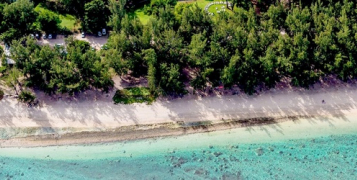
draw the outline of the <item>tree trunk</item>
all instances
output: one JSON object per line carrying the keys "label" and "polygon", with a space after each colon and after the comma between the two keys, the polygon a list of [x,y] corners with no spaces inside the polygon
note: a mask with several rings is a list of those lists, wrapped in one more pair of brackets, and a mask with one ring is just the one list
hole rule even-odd
{"label": "tree trunk", "polygon": [[18,95],[19,95],[17,90],[16,85],[11,83],[11,84],[13,87],[15,91],[15,94]]}

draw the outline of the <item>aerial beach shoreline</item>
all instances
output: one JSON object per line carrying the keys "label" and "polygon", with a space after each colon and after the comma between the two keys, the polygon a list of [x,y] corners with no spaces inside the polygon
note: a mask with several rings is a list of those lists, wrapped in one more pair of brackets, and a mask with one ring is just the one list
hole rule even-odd
{"label": "aerial beach shoreline", "polygon": [[296,0],[264,1],[249,0],[239,1],[204,0],[178,1],[89,0],[83,1],[65,0],[1,0],[0,6],[0,179],[134,179],[210,179],[214,180],[241,179],[357,179],[357,38],[357,0],[322,0],[300,1]]}
{"label": "aerial beach shoreline", "polygon": [[[318,85],[313,89],[308,90],[293,88],[274,89],[262,92],[258,95],[249,96],[245,94],[206,97],[202,98],[197,96],[189,95],[182,99],[168,100],[161,99],[150,105],[145,104],[117,105],[113,104],[108,96],[104,95],[96,100],[91,100],[79,97],[77,101],[60,100],[56,101],[50,100],[44,101],[42,107],[29,108],[19,103],[14,99],[8,98],[0,102],[1,109],[0,114],[0,147],[23,147],[80,144],[120,141],[170,136],[176,136],[195,133],[209,132],[237,128],[260,128],[274,124],[293,123],[304,126],[312,126],[317,129],[326,123],[338,128],[340,124],[350,123],[349,128],[354,129],[356,122],[353,117],[357,117],[357,92],[355,84],[343,83],[335,86],[325,87]],[[284,129],[285,134],[290,133]],[[276,129],[276,133],[282,130]]]}

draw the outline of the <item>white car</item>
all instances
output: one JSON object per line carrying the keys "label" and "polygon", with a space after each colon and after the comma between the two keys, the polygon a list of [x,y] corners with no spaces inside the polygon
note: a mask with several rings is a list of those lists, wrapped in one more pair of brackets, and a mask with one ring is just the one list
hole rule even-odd
{"label": "white car", "polygon": [[62,44],[55,44],[55,47],[59,47],[58,48],[64,45]]}
{"label": "white car", "polygon": [[98,37],[101,37],[102,35],[102,34],[99,30],[98,32]]}
{"label": "white car", "polygon": [[102,35],[105,36],[106,36],[107,32],[106,34],[106,29],[104,27],[102,30]]}
{"label": "white car", "polygon": [[85,38],[85,32],[82,32],[82,36],[80,37]]}
{"label": "white car", "polygon": [[52,34],[49,34],[48,37],[48,39],[52,39]]}

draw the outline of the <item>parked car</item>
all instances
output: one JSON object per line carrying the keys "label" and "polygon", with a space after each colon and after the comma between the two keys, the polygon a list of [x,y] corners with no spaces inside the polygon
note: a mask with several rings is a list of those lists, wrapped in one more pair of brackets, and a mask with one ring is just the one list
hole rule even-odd
{"label": "parked car", "polygon": [[35,35],[36,39],[38,39],[39,41],[40,37],[40,36],[37,32]]}
{"label": "parked car", "polygon": [[84,38],[85,38],[85,32],[80,33],[82,34],[81,37]]}
{"label": "parked car", "polygon": [[32,34],[30,34],[31,38],[35,39],[35,36]]}
{"label": "parked car", "polygon": [[48,38],[48,39],[52,39],[53,38],[51,33],[50,35],[49,33]]}
{"label": "parked car", "polygon": [[98,37],[101,37],[102,35],[102,34],[99,30],[98,32]]}
{"label": "parked car", "polygon": [[105,36],[106,36],[107,32],[106,34],[106,29],[104,27],[102,30],[102,35]]}
{"label": "parked car", "polygon": [[5,50],[9,50],[10,48],[9,44],[5,43]]}
{"label": "parked car", "polygon": [[55,47],[59,47],[63,46],[63,44],[55,44]]}
{"label": "parked car", "polygon": [[43,39],[47,39],[47,35],[45,34],[43,34],[42,37]]}

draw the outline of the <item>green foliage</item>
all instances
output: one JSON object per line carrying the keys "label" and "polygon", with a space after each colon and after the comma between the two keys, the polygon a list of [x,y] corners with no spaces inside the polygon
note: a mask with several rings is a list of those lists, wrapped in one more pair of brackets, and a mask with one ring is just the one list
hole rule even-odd
{"label": "green foliage", "polygon": [[209,37],[211,35],[213,26],[212,20],[206,12],[202,11],[202,9],[198,7],[197,3],[196,5],[191,8],[185,8],[182,13],[181,24],[179,30],[180,35],[183,37],[186,42],[190,42],[190,38],[195,34],[201,33],[205,33],[205,36]]}
{"label": "green foliage", "polygon": [[82,28],[84,31],[88,31],[94,33],[103,30],[101,29],[106,27],[106,23],[108,19],[107,14],[108,14],[108,10],[106,6],[103,1],[104,0],[93,0],[85,4],[84,9],[84,19],[82,22]]}
{"label": "green foliage", "polygon": [[0,100],[2,100],[4,96],[4,91],[0,89]]}
{"label": "green foliage", "polygon": [[[79,41],[70,37],[66,40],[67,46],[65,47],[58,47],[52,48],[48,46],[39,46],[32,42],[31,39],[16,41],[13,42],[12,51],[13,58],[17,60],[16,66],[26,75],[25,81],[27,86],[36,87],[42,89],[49,94],[54,93],[66,93],[73,94],[91,88],[106,91],[113,87],[114,84],[111,78],[108,67],[94,51],[90,51],[88,42]],[[19,42],[26,41],[26,46],[24,46]]]}
{"label": "green foliage", "polygon": [[38,14],[37,19],[37,23],[38,23],[41,30],[46,32],[49,33],[53,33],[57,32],[60,28],[61,21],[59,15],[58,15],[52,11],[51,11],[40,6],[36,6],[35,10]]}
{"label": "green foliage", "polygon": [[[74,31],[76,28],[75,23],[76,25],[76,18],[74,16],[67,14],[63,14],[65,15],[60,14],[59,17],[61,21],[61,24],[60,25],[63,30],[65,27],[66,31],[67,29],[71,31]],[[67,32],[66,34],[71,34]]]}
{"label": "green foliage", "polygon": [[67,47],[72,48],[77,48],[79,49],[81,53],[85,53],[86,52],[90,49],[90,45],[89,42],[85,41],[83,41],[75,39],[73,38],[75,37],[71,36],[66,39],[65,38],[65,42],[67,46]]}
{"label": "green foliage", "polygon": [[18,93],[18,87],[21,86],[20,79],[22,76],[22,72],[20,71],[16,68],[10,68],[12,69],[7,69],[9,70],[5,72],[4,80],[6,85],[12,88],[13,88],[17,95]]}
{"label": "green foliage", "polygon": [[88,2],[92,1],[90,0],[59,0],[58,3],[59,1],[67,13],[75,15],[78,18],[80,18],[84,16],[85,9],[84,5]]}
{"label": "green foliage", "polygon": [[[335,74],[343,80],[357,77],[356,63],[357,41],[357,30],[356,25],[357,11],[355,2],[347,0],[332,3],[332,1],[303,1],[292,4],[283,4],[273,1],[257,1],[254,9],[251,0],[232,2],[237,6],[232,13],[223,13],[210,17],[197,5],[178,4],[174,10],[161,1],[152,1],[147,11],[155,10],[153,18],[144,26],[138,26],[132,27],[131,24],[140,24],[134,19],[122,17],[121,26],[109,40],[112,53],[120,60],[116,67],[121,67],[116,71],[123,73],[128,72],[132,75],[142,76],[141,72],[145,72],[148,78],[149,88],[152,92],[156,92],[164,94],[173,94],[182,92],[184,82],[189,82],[195,89],[202,89],[207,85],[217,86],[222,84],[226,87],[237,85],[246,92],[252,94],[259,87],[271,88],[284,77],[290,78],[292,85],[308,88],[312,84],[325,75]],[[183,73],[184,69],[189,71],[189,75]],[[153,9],[153,5],[160,7]]]}
{"label": "green foliage", "polygon": [[25,91],[27,90],[23,91],[19,94],[18,98],[20,102],[27,103],[32,103],[36,98],[35,94],[34,96],[30,91]]}
{"label": "green foliage", "polygon": [[147,23],[152,16],[152,15],[145,14],[144,9],[147,6],[143,6],[138,8],[132,9],[131,10],[127,12],[129,16],[138,18],[143,25],[147,24]]}
{"label": "green foliage", "polygon": [[180,79],[181,77],[179,66],[180,65],[172,63],[169,65],[165,63],[161,63],[163,64],[160,64],[160,74],[161,78],[159,82],[159,89],[160,87],[163,91],[163,94],[170,93],[168,94],[184,93],[183,84]]}
{"label": "green foliage", "polygon": [[[108,50],[101,52],[102,57],[90,50],[89,43],[68,38],[66,47],[51,48],[47,46],[39,47],[34,39],[23,39],[19,41],[11,41],[29,33],[37,14],[33,9],[33,4],[26,0],[20,0],[9,5],[0,5],[2,25],[0,29],[2,39],[12,43],[11,56],[16,62],[16,67],[25,77],[26,84],[43,89],[50,93],[75,93],[90,88],[100,89],[106,91],[113,86],[109,72],[110,67],[119,75],[125,74],[136,77],[146,76],[148,80],[148,92],[160,94],[182,94],[185,84],[190,84],[197,89],[204,89],[207,85],[212,86],[224,85],[227,89],[235,84],[250,95],[260,87],[272,88],[283,78],[290,79],[292,85],[307,88],[324,76],[333,74],[345,81],[357,77],[356,61],[357,53],[357,3],[350,0],[340,0],[336,1],[326,0],[301,1],[288,4],[281,4],[277,1],[232,1],[236,8],[231,13],[222,13],[211,16],[201,9],[202,4],[180,4],[173,8],[176,0],[154,0],[145,8],[152,17],[144,26],[135,15],[127,13],[125,0],[110,0],[107,6],[107,1],[91,0],[82,1],[74,0],[60,0],[68,12],[77,13],[83,20],[83,27],[90,31],[97,31],[107,23],[113,30],[107,44]],[[58,24],[56,17],[49,13],[39,12],[38,20],[42,24]],[[111,14],[108,20],[106,11],[107,7]],[[24,2],[25,6],[17,2]],[[24,16],[18,15],[22,12]]]}
{"label": "green foliage", "polygon": [[177,0],[151,0],[150,3],[150,5],[145,5],[144,9],[144,13],[148,15],[155,14],[157,14],[159,9],[162,8],[167,8],[165,7],[170,6],[174,7],[177,3]]}
{"label": "green foliage", "polygon": [[18,0],[13,3],[9,4],[5,4],[4,8],[3,6],[2,17],[0,34],[0,38],[7,43],[9,43],[13,40],[15,39],[19,39],[24,36],[28,35],[33,29],[33,24],[36,20],[37,14],[34,10],[34,6],[33,3],[28,0]]}
{"label": "green foliage", "polygon": [[147,79],[148,77],[148,83],[149,89],[151,92],[155,92],[157,88],[158,83],[157,82],[157,73],[156,69],[157,65],[157,59],[155,51],[153,49],[149,49],[144,51],[143,50],[144,58],[147,62],[148,66],[148,74]]}
{"label": "green foliage", "polygon": [[117,0],[119,1],[114,0],[110,0],[109,3],[109,9],[111,13],[111,16],[110,14],[108,25],[111,26],[114,31],[119,32],[120,32],[121,26],[121,22],[124,17],[126,13],[126,11],[124,7],[126,2],[126,0]]}
{"label": "green foliage", "polygon": [[156,97],[155,95],[151,94],[148,88],[140,87],[135,87],[133,88],[126,88],[121,90],[117,90],[113,98],[114,103],[116,104],[121,103],[126,104],[139,103],[143,103],[145,102],[149,104],[155,101]]}
{"label": "green foliage", "polygon": [[[6,72],[7,67],[5,66],[0,66],[0,74],[4,74],[4,72]],[[4,62],[6,61],[2,61],[2,63]]]}
{"label": "green foliage", "polygon": [[185,9],[188,9],[192,7],[194,5],[190,3],[178,3],[175,7],[175,15],[179,18],[177,19],[181,19],[181,15],[182,15]]}

